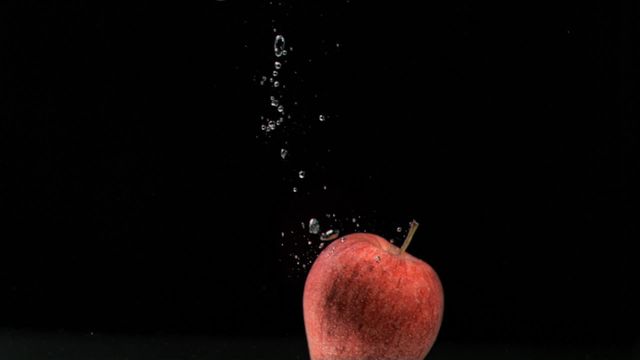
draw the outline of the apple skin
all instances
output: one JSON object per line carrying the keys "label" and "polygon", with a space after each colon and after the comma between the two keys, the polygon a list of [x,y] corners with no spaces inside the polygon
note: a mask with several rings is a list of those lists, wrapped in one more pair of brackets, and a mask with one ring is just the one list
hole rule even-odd
{"label": "apple skin", "polygon": [[440,328],[444,309],[444,297],[441,283],[435,271],[426,263],[405,252],[400,253],[400,249],[383,238],[373,234],[357,233],[335,240],[317,258],[311,268],[306,280],[303,298],[303,308],[305,327],[311,360],[423,360],[434,343]]}

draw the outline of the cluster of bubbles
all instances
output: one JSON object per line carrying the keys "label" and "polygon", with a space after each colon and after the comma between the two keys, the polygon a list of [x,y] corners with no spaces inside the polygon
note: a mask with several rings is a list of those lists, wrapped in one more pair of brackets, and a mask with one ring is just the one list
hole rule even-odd
{"label": "cluster of bubbles", "polygon": [[274,94],[269,96],[269,104],[274,110],[273,116],[262,116],[261,130],[267,134],[275,130],[284,123],[285,119],[291,119],[291,115],[285,113],[285,108],[283,101],[282,90],[286,88],[286,85],[282,84],[280,78],[280,74],[283,69],[283,65],[285,61],[285,56],[289,53],[285,46],[285,39],[283,35],[277,34],[273,43],[275,60],[273,64],[273,69],[268,77],[265,75],[261,77],[260,84],[262,86],[269,85],[273,90]]}
{"label": "cluster of bubbles", "polygon": [[[369,218],[360,216],[344,217],[338,216],[334,213],[328,213],[321,217],[312,217],[307,220],[299,223],[299,228],[290,230],[288,234],[284,232],[281,233],[281,246],[295,246],[297,250],[288,254],[296,270],[303,272],[307,271],[315,259],[324,248],[330,243],[339,239],[344,241],[344,234],[363,232],[361,233],[367,233],[374,225]],[[409,226],[398,225],[394,230],[383,236],[398,247],[407,234]]]}
{"label": "cluster of bubbles", "polygon": [[[261,87],[267,85],[271,88],[272,93],[269,97],[269,106],[275,110],[271,116],[261,116],[261,130],[267,135],[274,131],[286,121],[291,119],[291,114],[287,113],[284,101],[283,91],[286,87],[280,80],[288,52],[292,51],[292,47],[286,47],[286,41],[284,36],[280,34],[276,34],[274,41],[273,48],[274,58],[273,69],[268,76],[262,76],[260,82]],[[280,149],[280,156],[282,160],[286,160],[289,154],[289,150],[284,147]],[[298,179],[304,179],[306,175],[305,170],[298,170]],[[326,119],[325,115],[321,114],[317,116],[320,122],[324,122]],[[296,193],[300,190],[296,185],[291,188],[292,193]],[[322,188],[326,191],[326,185]]]}
{"label": "cluster of bubbles", "polygon": [[[368,217],[364,218],[360,216],[338,216],[334,213],[327,213],[322,216],[312,217],[305,221],[301,221],[295,228],[281,232],[281,247],[290,249],[288,255],[293,263],[296,270],[303,272],[307,271],[317,256],[329,243],[338,239],[344,240],[344,234],[360,232],[364,232],[374,228]],[[283,80],[283,75],[287,70],[287,56],[294,48],[287,47],[285,37],[274,29],[275,36],[273,44],[273,66],[259,81],[260,86],[267,86],[269,90],[268,99],[269,111],[261,119],[260,130],[268,137],[291,120],[291,115],[288,111],[285,96],[287,87]],[[301,193],[301,182],[309,176],[305,170],[299,168],[295,170],[297,185],[290,188],[293,193]],[[397,226],[395,234],[385,234],[392,244],[404,237],[405,229],[401,226]],[[288,161],[291,154],[286,141],[280,149],[280,157],[282,161]],[[324,114],[315,114],[315,121],[325,123],[328,117]],[[326,191],[328,186],[323,185],[322,189]],[[293,105],[298,105],[294,100]]]}

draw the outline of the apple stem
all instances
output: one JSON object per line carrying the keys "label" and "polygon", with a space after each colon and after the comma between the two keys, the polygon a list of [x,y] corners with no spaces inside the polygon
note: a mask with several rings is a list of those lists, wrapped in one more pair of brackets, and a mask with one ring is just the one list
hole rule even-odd
{"label": "apple stem", "polygon": [[418,221],[413,220],[410,224],[410,228],[406,237],[400,249],[400,254],[404,253],[408,247],[419,225]]}

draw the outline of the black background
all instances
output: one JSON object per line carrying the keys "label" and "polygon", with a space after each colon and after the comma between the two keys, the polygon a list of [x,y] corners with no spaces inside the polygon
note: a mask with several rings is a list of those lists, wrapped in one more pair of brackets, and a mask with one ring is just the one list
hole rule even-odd
{"label": "black background", "polygon": [[[248,3],[227,0],[196,5],[141,3],[119,7],[76,2],[38,5],[22,1],[2,3],[2,91],[0,207],[3,211],[0,258],[0,327],[6,332],[37,333],[46,338],[55,334],[175,334],[234,340],[304,337],[301,303],[305,272],[293,267],[288,255],[300,250],[279,236],[314,214],[363,215],[370,223],[369,231],[392,235],[395,224],[415,218],[423,224],[409,251],[432,265],[440,274],[446,294],[446,311],[439,344],[494,344],[501,353],[516,345],[542,348],[568,347],[577,359],[611,349],[627,355],[638,338],[631,287],[635,255],[629,248],[637,235],[631,193],[637,173],[637,121],[630,115],[637,105],[637,4],[596,1],[482,3],[457,1],[440,4],[414,2]],[[293,46],[280,75],[287,86],[292,119],[269,136],[260,130],[260,116],[270,115],[269,88],[259,85],[259,78],[272,72],[274,27]],[[292,156],[284,162],[278,155],[285,140]],[[298,169],[307,170],[307,180],[295,180]],[[328,114],[326,123],[317,122],[318,113]]]}

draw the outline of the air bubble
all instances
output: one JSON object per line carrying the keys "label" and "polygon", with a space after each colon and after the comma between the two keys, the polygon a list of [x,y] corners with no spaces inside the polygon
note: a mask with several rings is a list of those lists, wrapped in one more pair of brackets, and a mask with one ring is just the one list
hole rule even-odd
{"label": "air bubble", "polygon": [[277,109],[278,112],[282,113],[284,110],[284,109],[283,105],[279,105]]}
{"label": "air bubble", "polygon": [[280,155],[282,159],[285,159],[288,154],[288,151],[286,149],[282,148],[280,151]]}
{"label": "air bubble", "polygon": [[306,174],[304,170],[300,170],[298,174],[300,179],[303,179],[304,178]]}
{"label": "air bubble", "polygon": [[336,239],[339,235],[339,231],[330,229],[320,235],[320,240],[325,241],[330,241]]}
{"label": "air bubble", "polygon": [[298,190],[297,189],[297,188],[298,187],[293,187],[292,190],[295,194]]}
{"label": "air bubble", "polygon": [[274,43],[274,52],[276,57],[279,57],[283,55],[286,55],[286,50],[284,50],[285,42],[285,38],[281,35],[276,35]]}
{"label": "air bubble", "polygon": [[274,77],[278,76],[278,71],[276,71],[274,70],[272,74]]}
{"label": "air bubble", "polygon": [[277,60],[274,64],[275,69],[280,69],[282,64],[279,62]]}
{"label": "air bubble", "polygon": [[274,87],[276,87],[276,88],[280,86],[280,85],[279,81],[275,81],[274,83]]}
{"label": "air bubble", "polygon": [[325,116],[323,115],[319,115],[319,120],[320,122],[324,122],[325,120]]}
{"label": "air bubble", "polygon": [[315,218],[311,218],[309,221],[309,232],[312,234],[318,234],[320,230],[320,225],[319,221]]}
{"label": "air bubble", "polygon": [[402,227],[397,227],[396,231],[399,233],[402,232]]}

